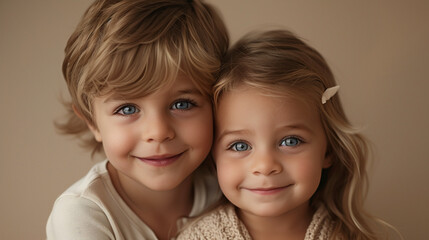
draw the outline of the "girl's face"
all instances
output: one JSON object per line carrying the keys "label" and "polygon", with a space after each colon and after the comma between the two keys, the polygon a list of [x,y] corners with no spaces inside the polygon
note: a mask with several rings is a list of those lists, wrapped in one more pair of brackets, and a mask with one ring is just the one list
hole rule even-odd
{"label": "girl's face", "polygon": [[93,104],[96,127],[90,127],[97,140],[102,142],[105,152],[110,163],[117,171],[121,183],[136,186],[143,186],[149,189],[159,191],[174,189],[181,183],[199,166],[209,153],[213,136],[213,129],[212,108],[210,99],[202,95],[188,78],[179,77],[171,86],[167,86],[148,96],[136,99],[118,99],[114,95],[95,98]]}
{"label": "girl's face", "polygon": [[316,190],[320,182],[322,169],[330,166],[330,160],[326,153],[327,143],[323,128],[317,111],[302,102],[290,97],[278,97],[264,96],[257,89],[246,86],[242,86],[222,96],[217,110],[215,146],[213,152],[217,167],[218,178],[221,189],[227,198],[240,209],[239,214],[244,218],[253,216],[264,217],[272,217],[285,216],[290,213],[303,211],[308,213],[309,200]]}

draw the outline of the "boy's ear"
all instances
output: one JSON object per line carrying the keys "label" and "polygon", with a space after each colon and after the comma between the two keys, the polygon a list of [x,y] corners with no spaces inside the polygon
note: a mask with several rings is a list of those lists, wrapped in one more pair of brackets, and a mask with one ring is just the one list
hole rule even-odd
{"label": "boy's ear", "polygon": [[101,135],[97,128],[87,121],[87,120],[83,115],[76,107],[75,105],[72,105],[72,108],[74,112],[81,120],[85,121],[85,122],[90,130],[93,134],[97,142],[101,142],[102,140]]}

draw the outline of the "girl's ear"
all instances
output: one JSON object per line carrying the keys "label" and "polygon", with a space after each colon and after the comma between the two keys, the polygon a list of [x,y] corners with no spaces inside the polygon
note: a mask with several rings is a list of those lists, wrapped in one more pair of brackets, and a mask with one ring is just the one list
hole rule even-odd
{"label": "girl's ear", "polygon": [[93,134],[97,142],[102,142],[102,140],[101,135],[98,129],[90,123],[88,121],[83,115],[76,107],[75,105],[72,105],[72,108],[74,112],[81,120],[85,121],[85,122],[90,130]]}
{"label": "girl's ear", "polygon": [[329,168],[332,164],[332,152],[329,150],[327,150],[326,154],[325,152],[325,157],[323,161],[322,168],[325,169]]}

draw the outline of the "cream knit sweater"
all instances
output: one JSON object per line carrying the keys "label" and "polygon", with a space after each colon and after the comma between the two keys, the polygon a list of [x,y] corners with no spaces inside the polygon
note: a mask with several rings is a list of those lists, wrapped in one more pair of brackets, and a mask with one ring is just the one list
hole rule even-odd
{"label": "cream knit sweater", "polygon": [[[210,240],[250,240],[252,239],[244,224],[238,219],[233,205],[228,204],[219,207],[205,216],[192,223],[178,236],[177,240],[201,240],[205,239]],[[309,226],[306,232],[304,240],[328,240],[333,228],[333,223],[325,209],[321,206],[315,213]]]}

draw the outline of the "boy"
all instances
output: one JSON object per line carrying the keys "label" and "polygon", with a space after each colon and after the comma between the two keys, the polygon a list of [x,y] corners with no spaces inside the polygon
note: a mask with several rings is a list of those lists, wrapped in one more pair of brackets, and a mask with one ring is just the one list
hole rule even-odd
{"label": "boy", "polygon": [[149,0],[121,1],[98,0],[91,5],[67,43],[63,72],[71,97],[69,116],[67,123],[57,125],[65,133],[78,135],[84,137],[90,132],[92,137],[86,138],[86,145],[91,147],[94,153],[104,150],[107,160],[95,165],[86,176],[74,184],[56,200],[47,224],[48,239],[168,239],[175,235],[179,218],[199,214],[219,197],[214,179],[201,164],[209,153],[213,135],[211,96],[211,88],[220,65],[220,60],[228,48],[228,36],[225,26],[216,11],[206,3],[198,1]]}

